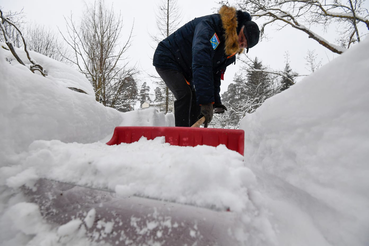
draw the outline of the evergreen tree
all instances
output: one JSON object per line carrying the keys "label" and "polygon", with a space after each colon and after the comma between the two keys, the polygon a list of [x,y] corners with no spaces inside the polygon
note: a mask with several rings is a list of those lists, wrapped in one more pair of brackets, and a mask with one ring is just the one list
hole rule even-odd
{"label": "evergreen tree", "polygon": [[166,100],[164,96],[163,97],[163,92],[161,88],[160,87],[156,87],[154,91],[155,93],[155,97],[154,101],[155,105],[160,112],[166,111],[165,110],[166,106],[165,102]]}
{"label": "evergreen tree", "polygon": [[250,64],[248,69],[245,69],[235,76],[234,82],[230,84],[227,91],[222,94],[222,103],[228,108],[227,115],[228,113],[227,123],[221,122],[220,125],[226,125],[229,127],[234,127],[238,126],[240,120],[244,117],[246,113],[253,113],[265,100],[278,92],[273,85],[273,78],[266,70],[261,61],[260,62],[257,58]]}
{"label": "evergreen tree", "polygon": [[235,76],[234,83],[229,84],[227,92],[222,94],[222,103],[229,109],[225,113],[229,116],[225,119],[222,119],[228,121],[225,123],[220,123],[223,125],[233,126],[237,126],[240,119],[244,115],[247,97],[246,96],[246,80],[242,78],[241,74]]}
{"label": "evergreen tree", "polygon": [[269,73],[265,72],[266,67],[263,67],[262,62],[255,58],[252,65],[250,69],[248,69],[247,76],[246,91],[247,99],[249,106],[246,112],[251,113],[255,111],[265,100],[275,94],[271,86],[272,82]]}
{"label": "evergreen tree", "polygon": [[141,87],[140,92],[139,99],[140,97],[140,104],[142,107],[142,104],[146,102],[150,102],[151,101],[149,96],[150,88],[151,87],[147,86],[146,82],[144,82]]}
{"label": "evergreen tree", "polygon": [[155,92],[155,97],[154,102],[159,103],[163,102],[164,101],[164,97],[160,88],[158,87],[157,86],[154,92]]}
{"label": "evergreen tree", "polygon": [[281,85],[280,90],[281,92],[287,89],[291,86],[295,84],[295,79],[298,75],[297,73],[293,72],[288,61],[287,61],[284,69],[282,78],[280,82]]}
{"label": "evergreen tree", "polygon": [[126,112],[134,110],[134,106],[138,100],[137,95],[138,97],[138,91],[136,81],[134,80],[132,76],[131,76],[124,78],[124,79],[123,83],[118,83],[123,85],[121,91],[120,95],[119,93],[119,98],[117,103],[116,106],[117,109],[122,112]]}

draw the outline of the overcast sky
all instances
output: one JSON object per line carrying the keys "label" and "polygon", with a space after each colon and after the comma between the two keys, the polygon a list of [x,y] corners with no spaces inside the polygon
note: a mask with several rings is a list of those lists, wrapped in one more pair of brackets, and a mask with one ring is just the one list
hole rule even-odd
{"label": "overcast sky", "polygon": [[[274,70],[278,69],[283,70],[285,63],[285,55],[288,54],[292,69],[300,74],[309,74],[305,58],[309,49],[319,55],[318,60],[324,64],[338,56],[319,45],[313,40],[308,38],[304,33],[288,28],[281,30],[271,27],[266,30],[268,38],[263,40],[256,46],[250,49],[248,56],[253,59],[256,56],[267,66]],[[155,70],[152,65],[152,58],[154,51],[154,45],[150,35],[157,33],[156,30],[156,17],[155,13],[162,0],[138,0],[134,1],[120,0],[104,0],[109,8],[112,4],[117,12],[122,14],[124,27],[122,31],[123,35],[128,35],[134,22],[132,45],[129,51],[129,58],[133,64],[135,64],[139,70],[143,72],[140,77],[145,78],[147,74],[156,74]],[[19,11],[23,9],[26,21],[30,23],[35,23],[43,25],[58,33],[58,28],[65,31],[65,22],[64,17],[68,18],[72,13],[76,21],[82,12],[85,5],[83,0],[0,0],[0,6],[5,12],[10,11]],[[178,0],[178,7],[180,8],[182,17],[182,25],[196,17],[213,13],[219,8],[218,0]],[[235,72],[239,69],[239,65],[233,66],[228,67],[225,79],[222,89],[224,93],[225,88],[232,80]],[[86,2],[94,2],[91,0],[86,0]],[[254,21],[260,24],[259,20]],[[332,42],[335,40],[328,40]]]}

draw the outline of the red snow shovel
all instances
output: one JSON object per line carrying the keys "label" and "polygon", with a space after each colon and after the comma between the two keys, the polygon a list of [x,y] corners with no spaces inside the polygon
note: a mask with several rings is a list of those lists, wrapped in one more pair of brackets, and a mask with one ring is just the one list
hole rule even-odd
{"label": "red snow shovel", "polygon": [[165,138],[165,142],[172,145],[183,146],[188,146],[207,145],[215,147],[219,145],[224,144],[228,149],[236,151],[242,155],[244,154],[244,130],[211,128],[198,128],[203,123],[205,118],[203,117],[191,127],[158,127],[138,126],[122,127],[120,126],[115,128],[112,138],[107,144],[111,145],[123,143],[130,143],[138,141],[142,137],[146,137],[149,141],[157,137],[164,136]]}

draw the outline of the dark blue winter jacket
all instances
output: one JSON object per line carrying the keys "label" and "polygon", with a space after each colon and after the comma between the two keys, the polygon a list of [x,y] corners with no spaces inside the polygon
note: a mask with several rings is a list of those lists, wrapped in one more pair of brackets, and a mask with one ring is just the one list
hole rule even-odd
{"label": "dark blue winter jacket", "polygon": [[223,6],[217,14],[210,15],[194,19],[183,26],[164,40],[160,42],[154,54],[153,65],[160,68],[167,69],[173,69],[182,73],[186,79],[195,89],[198,104],[202,104],[213,103],[220,104],[220,84],[222,73],[224,73],[227,66],[234,62],[236,53],[242,52],[238,45],[237,22],[237,14],[234,8]]}

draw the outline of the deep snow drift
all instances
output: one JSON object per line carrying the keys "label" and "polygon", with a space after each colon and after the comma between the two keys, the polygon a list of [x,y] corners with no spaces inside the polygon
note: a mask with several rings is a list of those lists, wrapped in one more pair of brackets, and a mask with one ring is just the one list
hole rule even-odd
{"label": "deep snow drift", "polygon": [[[38,178],[46,178],[115,191],[119,196],[141,196],[218,210],[228,207],[241,219],[231,233],[244,245],[369,245],[369,194],[369,150],[369,108],[369,85],[367,81],[369,74],[369,39],[367,39],[288,90],[268,100],[253,114],[246,116],[241,123],[241,129],[245,130],[245,157],[222,146],[216,148],[207,146],[187,147],[169,146],[161,137],[151,141],[143,139],[136,143],[106,146],[116,125],[132,125],[173,126],[173,116],[160,114],[153,109],[141,110],[123,114],[95,102],[91,86],[85,78],[69,67],[35,53],[31,53],[31,57],[46,68],[49,75],[45,78],[18,64],[5,49],[0,49],[0,228],[0,245],[90,245],[89,240],[80,235],[73,221],[63,226],[52,225],[43,220],[37,205],[28,202],[19,189],[23,184],[31,188]],[[80,88],[86,91],[88,95],[69,90],[68,86]],[[155,243],[161,244],[159,237]]]}

